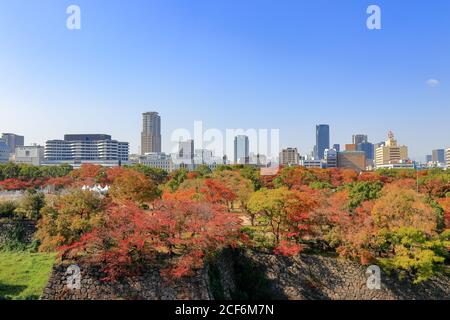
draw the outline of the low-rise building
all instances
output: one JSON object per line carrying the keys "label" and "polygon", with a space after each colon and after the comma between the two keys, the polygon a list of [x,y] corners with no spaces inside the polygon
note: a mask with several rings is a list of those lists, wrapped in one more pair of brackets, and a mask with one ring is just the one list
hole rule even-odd
{"label": "low-rise building", "polygon": [[69,164],[75,167],[79,167],[83,164],[96,164],[104,166],[119,166],[128,162],[129,152],[129,146],[128,142],[120,142],[116,140],[112,140],[111,136],[103,134],[72,134],[64,136],[64,140],[50,140],[46,142],[44,155],[46,165],[55,165],[65,163]]}
{"label": "low-rise building", "polygon": [[13,162],[23,164],[27,164],[31,165],[38,166],[42,165],[44,161],[44,147],[36,145],[32,146],[22,146],[16,147],[14,156],[13,158]]}
{"label": "low-rise building", "polygon": [[410,161],[400,161],[398,162],[391,163],[389,164],[377,165],[377,169],[416,169],[416,165],[414,162]]}
{"label": "low-rise building", "polygon": [[299,165],[300,158],[299,153],[297,148],[286,148],[281,151],[279,155],[279,161],[280,165],[285,166],[294,166]]}
{"label": "low-rise building", "polygon": [[144,155],[139,157],[139,163],[150,167],[155,168],[162,169],[168,172],[170,172],[174,170],[174,163],[173,163],[171,155],[170,155],[163,153],[148,153]]}
{"label": "low-rise building", "polygon": [[333,149],[326,149],[324,153],[324,157],[326,162],[326,167],[329,168],[336,168],[337,166],[337,154],[338,154],[337,150]]}
{"label": "low-rise building", "polygon": [[302,166],[306,168],[325,168],[326,166],[326,162],[322,160],[314,159],[304,159],[299,161],[299,165]]}
{"label": "low-rise building", "polygon": [[344,168],[353,169],[357,171],[362,171],[366,170],[366,157],[365,152],[361,151],[342,151],[344,152],[339,152],[337,156],[337,166],[340,168]]}
{"label": "low-rise building", "polygon": [[447,168],[450,168],[450,148],[446,150],[446,164]]}

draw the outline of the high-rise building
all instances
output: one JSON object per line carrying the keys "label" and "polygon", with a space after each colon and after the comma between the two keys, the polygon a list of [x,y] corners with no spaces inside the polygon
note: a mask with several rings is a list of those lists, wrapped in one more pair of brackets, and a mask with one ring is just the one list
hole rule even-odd
{"label": "high-rise building", "polygon": [[44,160],[44,147],[36,145],[32,146],[24,146],[16,147],[15,152],[13,159],[14,163],[27,164],[37,166],[39,166],[43,164]]}
{"label": "high-rise building", "polygon": [[15,148],[20,146],[24,146],[24,137],[22,136],[11,133],[3,133],[2,136],[2,141],[3,139],[8,146],[10,155],[15,153]]}
{"label": "high-rise building", "polygon": [[147,112],[143,114],[143,125],[141,135],[141,154],[144,155],[147,153],[161,153],[161,120],[159,114],[156,112]]}
{"label": "high-rise building", "polygon": [[234,142],[234,163],[237,164],[249,164],[249,140],[248,136],[243,135],[239,135],[235,137]]}
{"label": "high-rise building", "polygon": [[322,160],[324,157],[324,153],[325,149],[329,149],[330,147],[330,134],[329,125],[325,124],[321,124],[316,126],[316,143],[314,151],[314,155],[315,159]]}
{"label": "high-rise building", "polygon": [[365,152],[366,156],[366,160],[371,161],[375,160],[374,159],[374,146],[372,143],[368,142],[361,142],[363,143],[358,143],[356,146],[356,151],[361,151]]}
{"label": "high-rise building", "polygon": [[397,163],[404,162],[408,160],[408,150],[407,146],[399,146],[394,138],[394,134],[390,131],[388,134],[388,140],[381,146],[376,149],[375,154],[375,163],[377,167],[379,166]]}
{"label": "high-rise building", "polygon": [[7,163],[9,160],[10,153],[10,149],[8,145],[7,145],[5,141],[1,140],[0,141],[0,163]]}
{"label": "high-rise building", "polygon": [[360,144],[361,143],[367,143],[368,141],[368,136],[364,134],[356,134],[352,136],[352,143],[356,145]]}
{"label": "high-rise building", "polygon": [[178,157],[180,161],[186,164],[192,164],[194,159],[194,140],[187,140],[185,141],[180,141],[179,144]]}
{"label": "high-rise building", "polygon": [[299,165],[300,155],[299,157],[298,149],[296,148],[286,148],[281,151],[279,155],[279,161],[280,165],[285,166],[290,166]]}
{"label": "high-rise building", "polygon": [[345,144],[345,151],[357,151],[357,145],[355,144]]}
{"label": "high-rise building", "polygon": [[353,169],[357,171],[364,171],[366,168],[366,157],[364,152],[360,151],[342,151],[344,152],[339,152],[337,155],[337,166],[340,168],[346,168]]}
{"label": "high-rise building", "polygon": [[429,163],[432,162],[432,155],[426,155],[425,158],[425,163]]}
{"label": "high-rise building", "polygon": [[432,151],[432,162],[441,163],[445,163],[445,150],[443,149],[437,149]]}
{"label": "high-rise building", "polygon": [[327,168],[336,168],[337,166],[337,156],[338,152],[334,149],[326,149],[324,153],[324,157],[326,162]]}
{"label": "high-rise building", "polygon": [[45,164],[53,164],[68,163],[75,166],[78,166],[84,163],[89,163],[98,164],[106,166],[113,166],[120,165],[124,162],[128,161],[129,153],[129,142],[120,142],[116,140],[112,140],[110,135],[98,134],[71,134],[64,136],[64,140],[50,140],[46,142],[44,155],[45,157]]}
{"label": "high-rise building", "polygon": [[333,149],[337,151],[338,152],[340,152],[340,144],[334,144],[333,147]]}

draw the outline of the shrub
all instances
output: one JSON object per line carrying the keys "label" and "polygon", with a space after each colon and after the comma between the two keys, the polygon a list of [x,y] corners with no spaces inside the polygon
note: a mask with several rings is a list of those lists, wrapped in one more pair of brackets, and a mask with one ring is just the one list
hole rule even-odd
{"label": "shrub", "polygon": [[38,192],[31,192],[29,191],[20,202],[18,207],[15,209],[14,213],[17,217],[22,218],[33,220],[38,220],[40,217],[40,211],[45,205],[45,194]]}
{"label": "shrub", "polygon": [[22,251],[27,248],[27,244],[23,242],[24,235],[25,229],[21,224],[16,223],[9,227],[2,236],[2,240],[0,243],[0,251]]}
{"label": "shrub", "polygon": [[14,211],[17,207],[17,203],[13,201],[3,201],[5,202],[0,202],[0,218],[9,218],[13,217],[14,213]]}

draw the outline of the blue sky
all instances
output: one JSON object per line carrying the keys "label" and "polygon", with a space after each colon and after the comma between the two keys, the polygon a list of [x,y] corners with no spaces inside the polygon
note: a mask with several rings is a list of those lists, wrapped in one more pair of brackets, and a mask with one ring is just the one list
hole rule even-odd
{"label": "blue sky", "polygon": [[[393,130],[400,143],[409,145],[411,157],[420,159],[432,149],[450,147],[450,0],[385,1],[339,0],[107,0],[0,0],[0,131],[24,134],[27,143],[43,143],[48,139],[60,138],[65,133],[110,133],[116,139],[130,141],[133,153],[138,150],[142,111],[159,111],[162,117],[163,150],[170,151],[170,133],[177,128],[193,129],[194,120],[202,120],[205,128],[280,128],[281,145],[298,147],[301,153],[309,153],[314,144],[315,123],[330,123],[332,143],[350,143],[352,133],[367,133],[372,142],[384,140],[388,131]],[[366,25],[366,8],[371,4],[380,5],[382,12],[382,30],[367,30]],[[81,30],[69,31],[66,27],[66,7],[75,3],[81,7]],[[438,86],[426,85],[429,79],[439,80]]]}

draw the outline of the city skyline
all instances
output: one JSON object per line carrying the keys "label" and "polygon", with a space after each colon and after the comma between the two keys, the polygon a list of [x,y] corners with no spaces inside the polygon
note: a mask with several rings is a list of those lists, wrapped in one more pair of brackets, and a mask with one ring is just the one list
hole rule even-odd
{"label": "city skyline", "polygon": [[[319,132],[319,128],[326,127],[326,134],[329,145],[329,147],[322,149],[335,149],[336,145],[341,145],[345,147],[354,145],[350,143],[335,143],[332,133],[332,126],[327,124],[319,124],[315,126],[315,136],[316,142],[311,150],[299,150],[299,154],[305,156],[312,156],[317,159],[322,159],[323,157],[318,157],[315,150],[317,142]],[[157,151],[148,151],[151,153],[160,153],[175,154],[178,152],[170,152],[174,150],[174,146],[178,147],[181,141],[179,140],[177,141],[172,141],[171,148],[166,148],[169,150],[160,149]],[[22,145],[31,146],[35,145],[44,146],[49,142],[55,139],[47,139],[42,143],[33,142],[29,143],[26,139],[28,138],[19,134],[18,136],[22,138]],[[427,157],[432,156],[427,153],[422,154],[417,157],[409,156],[409,159],[421,163],[427,163]],[[159,113],[155,111],[142,112],[141,116],[144,116],[144,120],[141,119],[141,125],[143,120],[145,124],[145,115],[152,114],[157,115],[158,119],[158,126],[161,127],[161,118]],[[368,139],[369,135],[360,133],[356,133],[351,135],[350,142],[355,142],[355,137],[362,136],[366,139],[370,140],[372,139]],[[130,154],[138,155],[148,153],[146,152],[142,152],[142,146],[138,144],[138,151],[134,152],[130,147]],[[428,149],[429,153],[434,153],[437,151],[441,151],[445,153],[445,151],[450,148],[449,146],[446,146],[431,150]],[[372,142],[366,142],[361,144],[368,144],[374,146],[373,153],[375,150],[380,143],[371,141]],[[288,146],[280,145],[279,152],[280,152],[287,148],[294,148],[298,150],[299,147],[292,146]],[[74,134],[77,135],[99,135],[98,133],[86,132]],[[393,131],[389,131],[385,137],[381,139],[381,143],[384,143],[386,136],[389,138]],[[163,136],[159,136],[159,143],[160,145],[165,140]],[[219,154],[215,156],[221,156],[225,155],[230,156],[235,156],[224,152],[223,154]],[[206,146],[196,146],[196,149],[200,149],[209,150],[204,148]],[[66,136],[75,135],[72,133],[65,133],[62,135]],[[17,135],[17,133],[3,133],[9,135]],[[108,132],[106,135],[110,136],[112,132]],[[357,150],[360,151],[364,151],[367,155],[367,150]],[[141,142],[143,134],[141,130]],[[445,157],[445,154],[442,154],[441,157]],[[240,136],[238,134],[235,138]],[[104,136],[105,134],[99,134]],[[192,139],[193,142],[196,139]],[[434,162],[438,161],[432,160]]]}
{"label": "city skyline", "polygon": [[146,3],[131,2],[127,7],[116,1],[91,1],[79,0],[83,20],[81,30],[68,31],[65,24],[68,1],[57,3],[49,1],[27,3],[19,1],[4,4],[0,13],[0,34],[5,50],[0,51],[0,114],[9,120],[3,122],[0,131],[24,135],[27,144],[36,143],[43,145],[46,140],[72,132],[96,133],[104,132],[129,142],[132,154],[139,152],[141,113],[156,109],[164,120],[162,127],[162,151],[171,152],[170,133],[179,128],[193,129],[194,120],[202,120],[206,128],[251,128],[280,129],[280,148],[295,147],[304,155],[314,148],[314,124],[325,123],[330,125],[330,144],[351,144],[352,134],[363,133],[368,135],[372,143],[383,141],[391,129],[409,149],[411,159],[422,161],[432,150],[449,148],[450,130],[446,122],[450,115],[449,101],[450,49],[450,22],[446,17],[450,3],[442,0],[433,2],[377,1],[382,11],[382,30],[367,30],[366,25],[368,2],[334,3],[327,1],[284,1],[278,7],[265,0],[247,2],[203,1],[192,3],[157,1]]}

